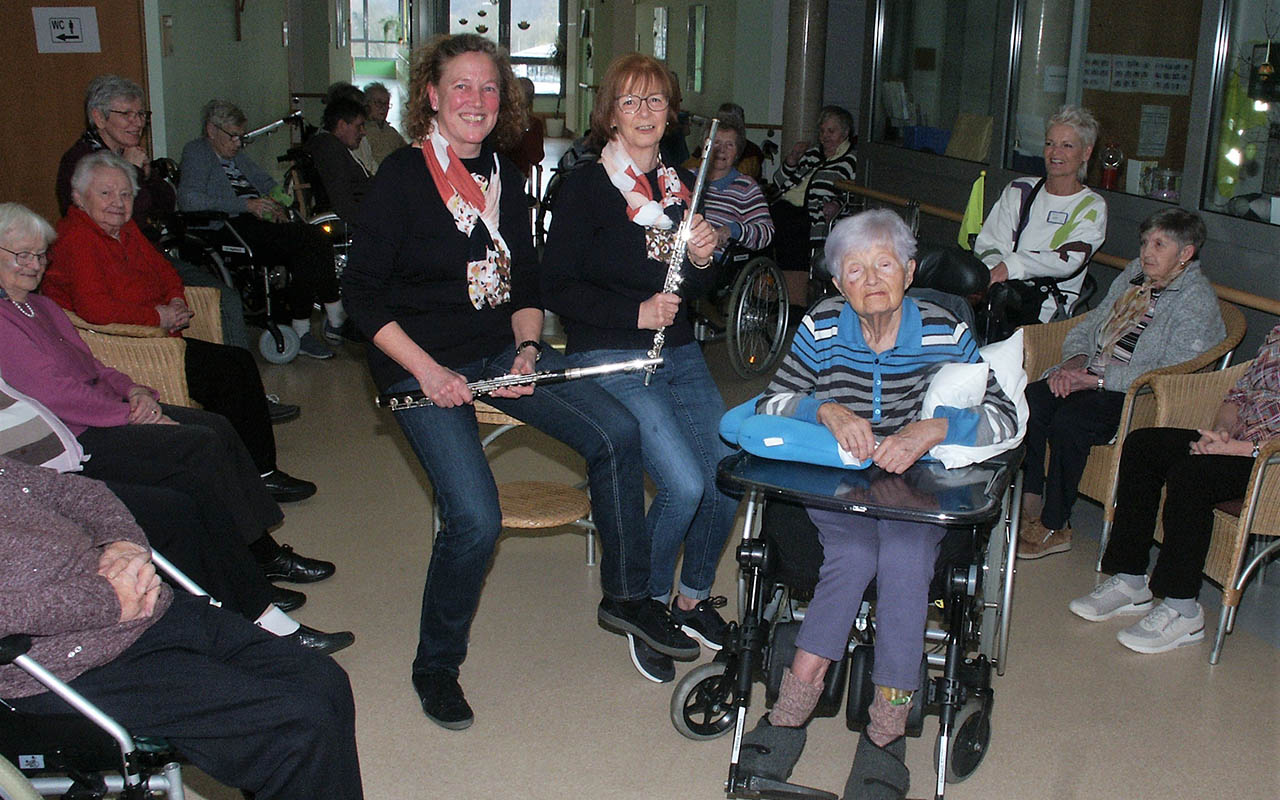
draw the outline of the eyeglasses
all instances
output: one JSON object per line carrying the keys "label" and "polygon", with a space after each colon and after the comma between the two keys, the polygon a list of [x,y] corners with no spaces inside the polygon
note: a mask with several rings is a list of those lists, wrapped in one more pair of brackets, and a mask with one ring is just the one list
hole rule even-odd
{"label": "eyeglasses", "polygon": [[668,108],[669,98],[663,94],[655,94],[643,97],[632,94],[618,96],[616,101],[618,110],[626,114],[634,114],[638,112],[643,102],[652,112],[660,112]]}
{"label": "eyeglasses", "polygon": [[42,266],[47,265],[48,260],[47,250],[36,253],[29,251],[13,251],[0,246],[0,249],[14,256],[18,264],[29,265],[37,261]]}
{"label": "eyeglasses", "polygon": [[234,141],[243,143],[243,133],[233,133],[223,128],[215,123],[214,127],[220,131],[230,139]]}
{"label": "eyeglasses", "polygon": [[113,109],[108,109],[108,114],[117,114],[122,116],[132,122],[137,122],[148,123],[152,115],[150,111],[117,110]]}

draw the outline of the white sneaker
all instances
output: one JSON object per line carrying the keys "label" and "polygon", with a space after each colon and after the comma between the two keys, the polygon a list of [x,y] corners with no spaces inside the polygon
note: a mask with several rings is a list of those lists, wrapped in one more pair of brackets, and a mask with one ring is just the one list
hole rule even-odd
{"label": "white sneaker", "polygon": [[1118,632],[1117,639],[1123,645],[1139,653],[1152,654],[1165,652],[1179,647],[1197,643],[1204,639],[1204,609],[1198,605],[1195,617],[1184,617],[1165,603],[1161,603],[1137,623]]}
{"label": "white sneaker", "polygon": [[1094,589],[1090,594],[1073,600],[1069,604],[1069,610],[1081,618],[1096,622],[1103,621],[1116,616],[1142,614],[1150,611],[1153,605],[1153,596],[1146,583],[1139,589],[1135,589],[1117,576],[1113,576]]}

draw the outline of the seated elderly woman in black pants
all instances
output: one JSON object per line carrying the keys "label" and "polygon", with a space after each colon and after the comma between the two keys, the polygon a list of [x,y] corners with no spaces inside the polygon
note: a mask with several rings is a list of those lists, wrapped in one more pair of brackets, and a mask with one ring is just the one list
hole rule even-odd
{"label": "seated elderly woman in black pants", "polygon": [[[1089,594],[1071,601],[1069,610],[1088,621],[1102,621],[1116,616],[1146,614],[1139,622],[1116,633],[1119,643],[1139,653],[1160,653],[1201,641],[1204,636],[1204,612],[1197,599],[1213,526],[1213,508],[1218,503],[1243,497],[1259,449],[1280,436],[1280,327],[1273,328],[1247,371],[1227,394],[1209,430],[1155,428],[1136,430],[1126,437],[1120,468],[1114,528],[1102,561],[1103,570],[1115,574]],[[1163,515],[1164,540],[1149,580],[1146,574],[1163,489],[1165,496]],[[1153,608],[1155,594],[1165,599]]]}
{"label": "seated elderly woman in black pants", "polygon": [[[1061,362],[1026,389],[1030,413],[1026,439],[1025,477],[1018,558],[1033,559],[1071,549],[1070,515],[1091,446],[1107,443],[1116,435],[1126,392],[1134,379],[1151,370],[1184,362],[1206,351],[1223,339],[1226,333],[1215,294],[1196,257],[1206,237],[1205,225],[1197,215],[1179,208],[1166,208],[1148,217],[1140,226],[1141,254],[1112,283],[1105,299],[1065,335]],[[1045,468],[1046,448],[1050,452],[1047,473]]]}

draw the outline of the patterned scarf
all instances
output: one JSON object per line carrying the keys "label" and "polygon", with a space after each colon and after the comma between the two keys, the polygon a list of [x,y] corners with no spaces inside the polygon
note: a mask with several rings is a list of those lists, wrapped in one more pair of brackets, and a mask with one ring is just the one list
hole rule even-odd
{"label": "patterned scarf", "polygon": [[458,231],[469,238],[467,277],[470,302],[478,310],[487,305],[495,307],[510,301],[510,251],[499,230],[501,185],[498,158],[494,154],[492,174],[488,177],[470,173],[444,137],[433,126],[420,146],[428,169],[442,200],[453,217]]}
{"label": "patterned scarf", "polygon": [[622,144],[615,139],[607,143],[602,150],[600,161],[614,187],[618,189],[626,202],[628,219],[646,229],[646,252],[650,259],[666,262],[675,244],[674,230],[691,202],[691,192],[682,182],[676,169],[665,165],[659,160],[657,170],[660,197],[654,198],[651,183],[626,152]]}
{"label": "patterned scarf", "polygon": [[1143,317],[1152,303],[1153,293],[1161,291],[1179,277],[1185,270],[1188,262],[1183,262],[1167,280],[1158,285],[1142,271],[1130,281],[1131,286],[1113,305],[1111,315],[1103,326],[1096,355],[1097,359],[1104,360],[1110,357],[1116,345]]}

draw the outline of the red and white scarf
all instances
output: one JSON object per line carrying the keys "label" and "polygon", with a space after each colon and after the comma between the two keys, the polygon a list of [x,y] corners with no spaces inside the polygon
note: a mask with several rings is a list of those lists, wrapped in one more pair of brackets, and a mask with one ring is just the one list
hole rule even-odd
{"label": "red and white scarf", "polygon": [[667,262],[675,245],[675,231],[676,221],[666,211],[675,205],[677,219],[691,203],[691,192],[682,182],[676,169],[658,161],[657,173],[660,196],[654,199],[650,182],[627,153],[622,144],[615,139],[607,143],[602,150],[600,161],[613,185],[619,190],[627,204],[627,215],[632,222],[643,227],[646,233],[646,253],[648,258],[662,262]]}
{"label": "red and white scarf", "polygon": [[460,232],[474,241],[472,234],[478,220],[488,235],[473,245],[467,267],[468,291],[471,304],[479,311],[485,304],[494,307],[510,301],[510,251],[499,230],[501,188],[500,171],[497,154],[493,155],[493,170],[489,177],[471,174],[444,138],[433,125],[421,145],[425,162],[437,189]]}

